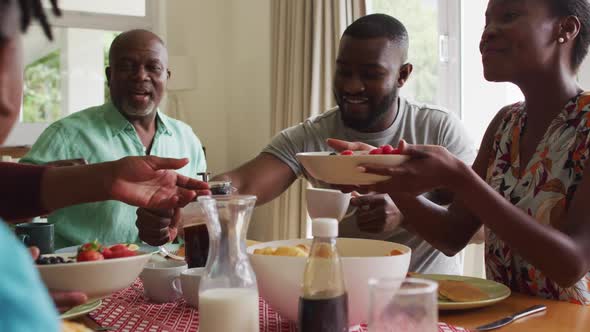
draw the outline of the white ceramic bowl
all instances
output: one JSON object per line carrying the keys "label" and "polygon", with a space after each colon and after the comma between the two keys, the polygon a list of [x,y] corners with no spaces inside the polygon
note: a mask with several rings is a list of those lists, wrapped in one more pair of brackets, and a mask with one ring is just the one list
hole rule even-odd
{"label": "white ceramic bowl", "polygon": [[[348,295],[349,309],[349,322],[351,326],[367,321],[369,299],[368,282],[371,277],[385,277],[402,278],[406,276],[409,267],[411,252],[410,248],[400,244],[378,240],[339,238],[337,242],[338,249],[341,256],[345,283]],[[268,247],[291,246],[302,244],[311,245],[311,239],[297,239],[293,240],[285,240],[262,243],[251,246],[247,249],[251,263],[255,271],[260,295],[282,316],[293,321],[297,321],[298,313],[298,304],[306,261],[306,257],[295,257],[256,255],[251,253],[256,249]],[[393,256],[388,256],[389,252],[394,249],[400,250],[404,254]]]}
{"label": "white ceramic bowl", "polygon": [[[138,277],[144,266],[148,261],[152,255],[151,253],[138,252],[136,256],[108,259],[96,261],[81,262],[47,265],[36,265],[39,271],[42,279],[45,284],[50,290],[65,291],[80,291],[86,293],[90,300],[106,297],[112,293],[129,286]],[[71,258],[77,256],[74,252],[43,256],[60,256],[66,258]]]}
{"label": "white ceramic bowl", "polygon": [[310,175],[314,178],[330,184],[347,185],[367,185],[386,180],[390,177],[379,175],[360,172],[357,167],[362,164],[375,164],[389,166],[393,166],[398,165],[410,158],[408,156],[400,155],[371,155],[365,152],[357,152],[353,155],[330,155],[330,152],[316,152],[298,153],[296,157]]}

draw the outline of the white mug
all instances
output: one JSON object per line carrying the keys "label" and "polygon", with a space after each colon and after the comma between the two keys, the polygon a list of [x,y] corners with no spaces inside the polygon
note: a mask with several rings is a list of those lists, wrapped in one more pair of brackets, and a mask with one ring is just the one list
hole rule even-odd
{"label": "white mug", "polygon": [[143,283],[144,289],[144,293],[148,299],[154,302],[159,303],[171,302],[176,300],[180,297],[173,287],[173,281],[184,271],[188,269],[187,263],[182,261],[166,260],[168,261],[153,262],[147,263],[143,270],[139,276]]}
{"label": "white mug", "polygon": [[198,308],[199,290],[199,286],[201,278],[206,272],[206,267],[198,267],[185,270],[186,271],[181,272],[180,277],[175,278],[172,284],[172,286],[175,291],[179,296],[183,296],[187,303],[193,307]]}
{"label": "white mug", "polygon": [[350,216],[356,212],[356,207],[346,215],[351,198],[351,193],[344,193],[338,190],[318,188],[308,188],[306,191],[306,197],[308,213],[311,219],[320,218],[334,218],[339,221]]}

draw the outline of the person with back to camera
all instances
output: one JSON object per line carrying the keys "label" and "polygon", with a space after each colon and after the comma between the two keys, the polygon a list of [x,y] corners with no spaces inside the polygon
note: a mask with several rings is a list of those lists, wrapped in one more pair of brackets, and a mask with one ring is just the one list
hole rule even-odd
{"label": "person with back to camera", "polygon": [[[37,216],[69,205],[111,199],[120,200],[128,204],[154,208],[178,208],[193,200],[195,196],[210,194],[207,184],[181,175],[171,170],[181,168],[189,162],[185,159],[174,159],[149,156],[145,157],[127,157],[117,161],[70,167],[49,167],[0,162],[0,217],[8,219],[19,219]],[[30,255],[0,218],[0,305],[0,331],[36,332],[40,331],[59,332],[59,319],[56,306],[62,310],[85,301],[85,295],[75,292],[54,292],[50,295],[41,280]],[[51,39],[51,31],[40,0],[0,0],[0,143],[4,142],[19,115],[22,102],[23,76],[22,47],[19,28],[25,31],[32,20],[38,20],[47,35]],[[56,0],[51,0],[55,14],[59,14]]]}

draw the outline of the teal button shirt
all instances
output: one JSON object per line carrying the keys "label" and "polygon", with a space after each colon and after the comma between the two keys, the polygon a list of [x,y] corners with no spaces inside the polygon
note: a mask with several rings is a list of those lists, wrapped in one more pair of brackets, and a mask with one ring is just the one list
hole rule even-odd
{"label": "teal button shirt", "polygon": [[0,218],[0,252],[4,253],[0,257],[0,302],[2,307],[0,311],[0,331],[36,332],[40,331],[55,332],[60,331],[60,320],[56,309],[44,285],[41,280],[30,254],[4,223]]}
{"label": "teal button shirt", "polygon": [[[84,158],[89,164],[115,160],[128,156],[146,156],[145,148],[131,123],[110,102],[101,106],[94,107],[75,113],[52,124],[43,132],[30,151],[20,162],[25,163],[42,164],[57,160]],[[138,232],[135,225],[137,208],[117,201],[105,201],[78,205],[58,210],[49,215],[48,221],[55,224],[55,248],[60,248],[84,243],[95,239],[108,244],[125,242],[129,243],[138,242]],[[189,158],[190,163],[177,172],[187,176],[196,177],[198,172],[206,171],[206,161],[201,143],[188,125],[158,112],[157,117],[157,128],[150,154],[155,156],[175,158]]]}

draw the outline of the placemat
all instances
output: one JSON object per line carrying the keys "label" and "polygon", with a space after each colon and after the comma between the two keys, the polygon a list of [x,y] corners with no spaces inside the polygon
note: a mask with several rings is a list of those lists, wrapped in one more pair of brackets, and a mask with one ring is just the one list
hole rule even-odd
{"label": "placemat", "polygon": [[[113,331],[136,332],[198,332],[199,315],[197,310],[190,306],[182,299],[175,302],[160,304],[150,303],[143,293],[143,285],[138,278],[131,286],[118,292],[102,300],[102,306],[88,315],[101,326],[113,328]],[[271,308],[264,300],[259,298],[259,308],[260,332],[296,332],[297,328],[295,323],[283,318]],[[469,330],[448,325],[444,323],[439,323],[439,332],[469,332]],[[350,329],[350,332],[367,332],[367,326],[363,324]]]}

